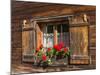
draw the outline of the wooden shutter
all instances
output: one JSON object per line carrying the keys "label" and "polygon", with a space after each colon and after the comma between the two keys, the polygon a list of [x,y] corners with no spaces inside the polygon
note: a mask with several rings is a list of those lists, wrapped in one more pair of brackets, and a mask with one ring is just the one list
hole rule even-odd
{"label": "wooden shutter", "polygon": [[71,53],[70,60],[70,64],[88,64],[89,63],[88,50],[88,27],[87,26],[83,26],[81,27],[70,27],[70,45]]}
{"label": "wooden shutter", "polygon": [[37,23],[36,28],[36,38],[37,36],[36,40],[36,44],[37,46],[35,47],[39,48],[43,43],[43,34],[41,25],[38,25]]}
{"label": "wooden shutter", "polygon": [[35,25],[36,27],[36,22],[35,21],[33,22],[29,21],[26,25],[23,26],[22,31],[22,49],[23,47],[22,56],[22,60],[26,62],[28,62],[32,61],[32,57],[33,59],[32,55],[32,53],[33,55],[32,50],[35,49],[36,43],[36,30]]}

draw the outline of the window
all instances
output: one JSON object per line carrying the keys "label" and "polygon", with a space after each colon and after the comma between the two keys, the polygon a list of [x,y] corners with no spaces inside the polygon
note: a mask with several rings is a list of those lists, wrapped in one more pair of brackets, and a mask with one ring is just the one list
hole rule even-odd
{"label": "window", "polygon": [[62,42],[64,43],[64,47],[69,47],[71,52],[70,59],[71,60],[67,61],[67,59],[65,59],[67,63],[68,61],[71,64],[87,64],[89,63],[88,48],[88,26],[86,25],[76,24],[72,25],[68,23],[68,21],[61,22],[57,21],[58,22],[46,22],[31,24],[34,26],[30,28],[29,27],[23,30],[22,35],[22,39],[23,53],[24,61],[26,60],[28,62],[32,61],[33,63],[32,58],[32,50],[33,50],[41,46],[42,43],[45,48],[52,48],[53,46]]}
{"label": "window", "polygon": [[64,43],[64,47],[68,46],[67,47],[69,46],[69,26],[66,24],[62,24],[54,25],[56,24],[52,25],[47,24],[47,25],[44,26],[43,39],[43,46],[47,48],[49,47],[53,47],[54,44],[60,44],[58,43],[63,42]]}

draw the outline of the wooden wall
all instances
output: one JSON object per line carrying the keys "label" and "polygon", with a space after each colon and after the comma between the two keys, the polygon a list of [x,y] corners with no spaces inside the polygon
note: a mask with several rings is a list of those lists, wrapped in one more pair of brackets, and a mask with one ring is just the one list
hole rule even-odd
{"label": "wooden wall", "polygon": [[[46,5],[46,6],[44,5],[41,7],[36,8],[30,7],[27,9],[24,8],[22,11],[21,8],[21,6],[19,6],[12,8],[12,12],[11,27],[11,49],[12,47],[11,52],[11,59],[13,64],[22,64],[22,23],[24,19],[30,19],[30,17],[34,17],[39,16],[37,17],[51,16],[64,15],[75,14],[73,15],[85,12],[95,12],[96,11],[96,7],[94,6],[74,6],[76,7],[72,6],[73,7],[69,6],[68,8],[66,7],[67,5],[64,6],[60,5],[56,5],[56,7],[53,3],[53,5]],[[95,20],[96,22],[95,17],[96,17],[95,13],[93,13],[89,14],[91,13],[88,14],[89,28],[89,52],[91,60],[90,64],[95,66],[96,62],[96,25]],[[20,9],[20,10],[16,10],[16,9]],[[24,2],[22,5],[23,7]],[[37,7],[36,5],[35,7]],[[95,68],[94,66],[93,68]]]}
{"label": "wooden wall", "polygon": [[12,62],[13,63],[17,63],[21,62],[21,58],[19,57],[21,57],[22,47],[22,37],[21,30],[22,26],[21,28],[21,23],[19,19],[12,19],[11,24],[11,47],[12,51],[11,49],[11,54],[12,58],[11,56]]}
{"label": "wooden wall", "polygon": [[91,64],[94,64],[95,66],[96,62],[96,14],[95,13],[93,14],[89,14],[89,24],[90,22],[89,29],[89,46],[91,59]]}

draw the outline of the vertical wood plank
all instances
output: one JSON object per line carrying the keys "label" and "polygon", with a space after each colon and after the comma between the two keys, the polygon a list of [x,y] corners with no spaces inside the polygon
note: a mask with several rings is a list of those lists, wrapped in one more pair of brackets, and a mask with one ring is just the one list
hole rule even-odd
{"label": "vertical wood plank", "polygon": [[70,30],[70,47],[72,51],[71,60],[71,64],[87,64],[88,62],[87,63],[88,59],[88,27],[86,26],[82,27],[71,27]]}
{"label": "vertical wood plank", "polygon": [[57,39],[57,30],[54,30],[54,43],[55,45],[58,44]]}
{"label": "vertical wood plank", "polygon": [[43,32],[41,30],[39,25],[37,23],[36,30],[37,42],[36,40],[37,44],[37,48],[39,48],[41,46],[43,37],[41,36],[43,36]]}

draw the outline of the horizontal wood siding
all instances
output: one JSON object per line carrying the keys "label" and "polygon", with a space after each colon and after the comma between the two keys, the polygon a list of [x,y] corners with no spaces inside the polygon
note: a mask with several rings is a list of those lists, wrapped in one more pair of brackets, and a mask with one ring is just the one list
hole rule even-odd
{"label": "horizontal wood siding", "polygon": [[21,63],[21,59],[22,53],[21,55],[22,51],[22,35],[21,30],[22,26],[21,25],[21,21],[17,19],[13,20],[11,22],[11,57],[12,55],[11,59],[12,59],[11,63]]}
{"label": "horizontal wood siding", "polygon": [[[72,70],[89,69],[93,69],[95,68],[96,60],[96,44],[95,46],[96,42],[96,17],[95,13],[91,14],[91,13],[96,11],[96,6],[84,6],[78,5],[80,6],[74,5],[76,6],[70,5],[56,5],[55,7],[55,4],[51,5],[52,4],[44,4],[44,5],[40,3],[39,4],[37,3],[33,4],[35,3],[31,2],[33,3],[21,2],[21,4],[19,0],[18,4],[15,0],[12,4],[12,14],[11,19],[12,17],[11,22],[12,20],[11,25],[11,60],[14,65],[18,65],[17,66],[18,67],[13,69],[15,70],[16,69],[20,70],[17,72],[25,71],[26,73],[25,68],[29,73],[32,69],[32,72],[36,72],[37,71],[37,67],[36,70],[35,70],[33,66],[28,66],[28,68],[32,68],[31,69],[27,69],[25,65],[22,64],[27,64],[29,65],[29,63],[23,63],[22,60],[23,47],[22,44],[22,23],[24,19],[26,19],[30,20],[30,19],[35,17],[35,18],[52,16],[69,15],[78,15],[82,13],[89,13],[87,14],[88,16],[88,21],[87,25],[89,25],[89,55],[90,63],[89,65],[72,65],[64,66],[63,68],[59,67],[53,67],[50,71],[50,69],[47,70],[40,68],[38,68],[39,72],[46,72],[46,71],[51,72],[51,70],[53,71],[57,71],[56,69],[61,70],[59,71],[66,70]],[[30,28],[24,28],[25,32],[29,31],[34,30],[34,27],[32,30],[31,26]],[[75,26],[80,26],[85,25],[84,23],[80,24],[76,22]],[[76,60],[75,63],[77,62],[79,64],[81,60]],[[76,20],[78,21],[83,19],[82,17],[78,19]],[[74,26],[74,22],[72,25],[70,22],[70,25]],[[85,60],[81,62],[81,64],[84,63]],[[18,66],[19,63],[21,65],[19,66]],[[23,66],[24,68],[22,71]],[[82,20],[81,22],[83,22]],[[42,69],[42,71],[40,70]]]}

